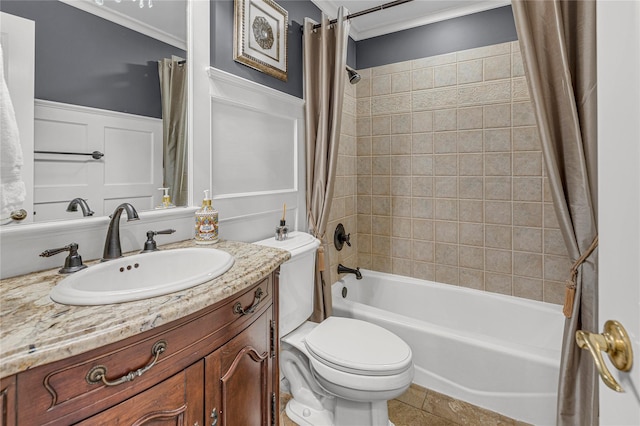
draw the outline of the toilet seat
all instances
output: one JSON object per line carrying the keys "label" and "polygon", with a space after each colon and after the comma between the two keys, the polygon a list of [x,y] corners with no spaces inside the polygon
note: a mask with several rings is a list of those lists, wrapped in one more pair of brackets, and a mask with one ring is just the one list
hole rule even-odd
{"label": "toilet seat", "polygon": [[324,389],[335,395],[361,401],[390,399],[396,396],[409,386],[413,378],[414,372],[411,349],[404,341],[384,328],[361,320],[339,317],[329,317],[319,324],[311,322],[306,322],[290,333],[282,337],[281,341],[298,349],[307,356],[313,374]]}
{"label": "toilet seat", "polygon": [[317,326],[306,335],[304,341],[306,349],[314,362],[348,374],[371,376],[391,376],[403,373],[412,365],[412,353],[410,347],[396,335],[381,327],[365,321],[340,317],[329,317]]}

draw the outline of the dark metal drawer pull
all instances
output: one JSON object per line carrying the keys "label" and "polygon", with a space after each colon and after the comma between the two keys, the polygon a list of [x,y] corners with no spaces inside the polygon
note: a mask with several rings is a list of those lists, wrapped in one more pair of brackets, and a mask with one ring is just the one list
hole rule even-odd
{"label": "dark metal drawer pull", "polygon": [[106,378],[107,372],[107,367],[103,365],[99,365],[92,368],[87,374],[86,379],[89,384],[97,384],[101,382],[107,386],[116,386],[126,382],[132,381],[137,377],[141,376],[155,365],[160,355],[165,352],[167,348],[167,344],[165,340],[160,340],[153,345],[151,351],[153,358],[146,366],[132,371],[116,380],[112,381]]}
{"label": "dark metal drawer pull", "polygon": [[258,288],[255,293],[254,303],[248,308],[246,310],[242,308],[241,302],[238,302],[234,305],[233,310],[234,313],[242,315],[253,313],[260,302],[264,292],[262,288]]}

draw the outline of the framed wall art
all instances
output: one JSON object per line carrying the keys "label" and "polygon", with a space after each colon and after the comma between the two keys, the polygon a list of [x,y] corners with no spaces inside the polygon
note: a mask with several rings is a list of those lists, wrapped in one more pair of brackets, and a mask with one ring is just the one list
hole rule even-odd
{"label": "framed wall art", "polygon": [[235,0],[234,27],[234,60],[284,81],[287,81],[287,36],[288,12],[272,0]]}

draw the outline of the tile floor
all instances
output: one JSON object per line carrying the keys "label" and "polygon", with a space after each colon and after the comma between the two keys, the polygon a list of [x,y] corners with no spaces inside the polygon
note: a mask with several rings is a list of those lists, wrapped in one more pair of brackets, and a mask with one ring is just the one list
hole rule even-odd
{"label": "tile floor", "polygon": [[[527,423],[521,422],[473,405],[424,388],[417,385],[412,384],[410,388],[402,395],[396,399],[389,401],[389,418],[397,426],[458,426],[463,425],[494,426],[527,426]],[[280,426],[295,426],[296,424],[287,417],[283,409],[291,396],[283,392],[280,399],[281,403]]]}

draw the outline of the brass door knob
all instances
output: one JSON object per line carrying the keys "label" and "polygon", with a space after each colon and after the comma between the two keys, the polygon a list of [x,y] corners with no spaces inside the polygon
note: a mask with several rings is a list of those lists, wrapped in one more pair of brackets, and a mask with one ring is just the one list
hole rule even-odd
{"label": "brass door knob", "polygon": [[629,371],[633,363],[633,354],[630,340],[626,331],[620,323],[614,320],[608,320],[604,325],[604,329],[602,334],[591,333],[580,330],[576,331],[576,342],[580,348],[588,350],[593,357],[600,376],[606,385],[617,392],[625,392],[613,377],[605,365],[601,352],[606,352],[613,365],[619,370],[624,371]]}
{"label": "brass door knob", "polygon": [[28,215],[27,211],[23,209],[18,209],[20,210],[12,211],[10,215],[11,219],[15,220],[16,221],[20,221],[24,220],[27,216]]}

